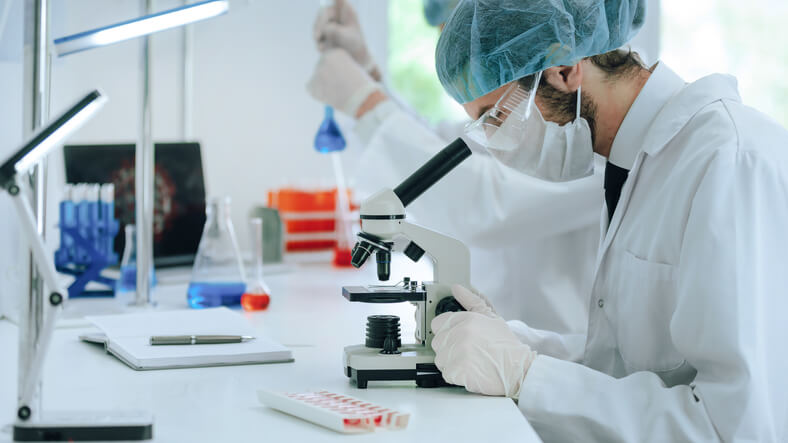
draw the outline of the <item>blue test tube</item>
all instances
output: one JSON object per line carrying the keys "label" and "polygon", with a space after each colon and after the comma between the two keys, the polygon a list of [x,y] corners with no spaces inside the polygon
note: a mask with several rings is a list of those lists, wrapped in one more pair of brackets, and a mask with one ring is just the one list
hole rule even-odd
{"label": "blue test tube", "polygon": [[75,257],[74,242],[73,238],[68,233],[64,232],[64,228],[71,228],[76,225],[75,214],[75,208],[73,198],[73,186],[68,184],[64,186],[63,197],[59,205],[60,213],[61,237],[61,244],[58,251],[59,257],[58,261],[65,264],[73,262]]}
{"label": "blue test tube", "polygon": [[114,252],[114,235],[112,235],[114,222],[114,184],[102,184],[101,191],[101,224],[104,228],[102,251],[106,254],[107,259],[109,263],[114,263],[118,260]]}
{"label": "blue test tube", "polygon": [[[77,233],[82,237],[85,235],[84,228],[87,218],[87,208],[85,200],[85,195],[86,189],[84,184],[81,183],[74,186],[73,191],[73,199],[75,210],[75,222],[74,227]],[[80,246],[75,244],[74,264],[80,264],[84,262],[84,251]]]}
{"label": "blue test tube", "polygon": [[[102,240],[102,229],[99,216],[100,198],[100,185],[96,184],[88,185],[88,230],[88,240],[92,245],[95,250],[100,251],[103,249]],[[93,258],[89,253],[87,257],[89,263],[93,261]]]}

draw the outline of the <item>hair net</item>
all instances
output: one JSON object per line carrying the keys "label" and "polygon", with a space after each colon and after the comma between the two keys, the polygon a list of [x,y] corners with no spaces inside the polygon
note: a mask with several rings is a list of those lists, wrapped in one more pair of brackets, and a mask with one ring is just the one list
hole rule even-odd
{"label": "hair net", "polygon": [[486,94],[510,82],[554,66],[573,65],[583,58],[604,53],[620,47],[630,40],[644,23],[646,0],[461,0],[446,24],[438,42],[436,52],[436,69],[442,85],[451,96],[460,103],[466,103]]}
{"label": "hair net", "polygon": [[459,0],[423,0],[424,10],[424,14],[428,23],[432,26],[440,26],[446,22],[455,6],[458,4]]}

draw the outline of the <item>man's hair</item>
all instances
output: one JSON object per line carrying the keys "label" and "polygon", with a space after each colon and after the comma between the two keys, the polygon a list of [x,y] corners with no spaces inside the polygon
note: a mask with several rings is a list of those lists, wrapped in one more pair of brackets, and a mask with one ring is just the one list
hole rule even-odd
{"label": "man's hair", "polygon": [[[637,74],[640,70],[648,68],[637,53],[629,49],[618,49],[586,58],[600,69],[606,74],[608,80],[616,80]],[[533,86],[533,82],[536,74],[531,74],[516,81],[529,91]],[[538,88],[541,89],[548,83],[543,75]]]}
{"label": "man's hair", "polygon": [[612,80],[637,74],[641,69],[649,69],[642,60],[637,52],[635,52],[630,49],[618,49],[605,53],[589,57],[588,58],[592,63],[607,74],[608,79]]}

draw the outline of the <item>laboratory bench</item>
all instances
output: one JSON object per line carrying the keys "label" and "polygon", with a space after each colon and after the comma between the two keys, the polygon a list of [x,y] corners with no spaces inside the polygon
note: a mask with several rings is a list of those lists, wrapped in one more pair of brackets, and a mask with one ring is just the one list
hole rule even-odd
{"label": "laboratory bench", "polygon": [[[122,308],[113,300],[70,300],[55,332],[43,372],[43,410],[145,410],[154,414],[154,442],[243,442],[280,441],[311,442],[344,440],[386,442],[540,441],[511,399],[470,394],[460,387],[418,388],[411,382],[370,383],[369,389],[358,389],[346,378],[342,365],[343,346],[363,343],[367,315],[393,314],[401,316],[403,342],[412,340],[414,307],[407,303],[383,305],[351,303],[341,296],[341,286],[376,283],[373,266],[362,269],[337,269],[325,264],[293,264],[266,276],[272,294],[270,306],[264,312],[241,312],[261,336],[268,336],[292,349],[296,362],[289,363],[148,371],[134,371],[98,346],[80,342],[79,335],[96,330],[83,318],[85,314],[116,313]],[[256,391],[263,388],[278,391],[296,392],[327,390],[356,397],[411,414],[408,428],[398,431],[386,430],[368,434],[341,434],[268,408],[258,401]],[[12,441],[10,424],[15,416],[17,372],[17,327],[5,318],[0,325],[0,442]],[[187,308],[186,295],[189,271],[183,269],[161,271],[153,296],[158,310]]]}

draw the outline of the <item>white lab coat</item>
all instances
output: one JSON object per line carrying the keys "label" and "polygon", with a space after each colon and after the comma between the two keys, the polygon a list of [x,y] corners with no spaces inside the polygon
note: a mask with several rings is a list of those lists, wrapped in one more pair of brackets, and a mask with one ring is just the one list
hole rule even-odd
{"label": "white lab coat", "polygon": [[[519,407],[545,441],[784,441],[788,440],[788,357],[785,353],[788,323],[788,131],[740,102],[733,77],[713,74],[687,86],[664,66],[653,73],[669,78],[665,102],[642,137],[642,149],[635,161],[599,253],[590,306],[588,333],[582,365],[540,354],[528,371],[520,394]],[[577,350],[564,350],[564,355],[578,355]]]}
{"label": "white lab coat", "polygon": [[[506,318],[523,318],[532,326],[567,333],[584,334],[594,258],[598,247],[598,213],[602,206],[602,170],[592,177],[570,183],[556,184],[533,179],[501,166],[490,156],[477,152],[406,208],[413,221],[461,240],[471,248],[472,284],[490,298],[499,313]],[[357,132],[365,146],[355,177],[356,188],[363,194],[369,194],[382,188],[396,186],[451,141],[442,138],[401,107],[389,101],[379,105],[358,123]]]}

